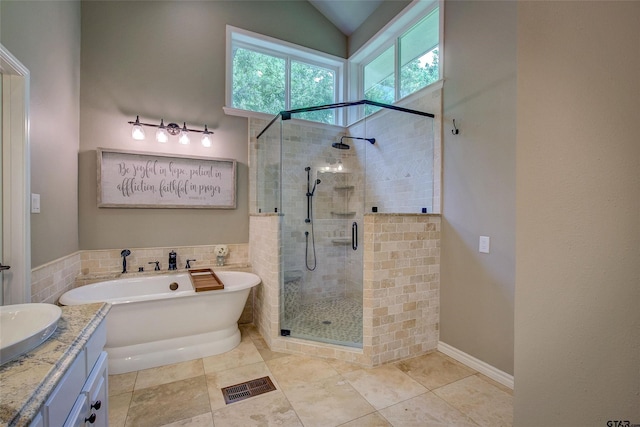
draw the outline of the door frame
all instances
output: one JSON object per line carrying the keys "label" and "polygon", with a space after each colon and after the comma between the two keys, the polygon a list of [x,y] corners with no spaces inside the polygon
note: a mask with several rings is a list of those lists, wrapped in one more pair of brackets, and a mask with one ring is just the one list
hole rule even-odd
{"label": "door frame", "polygon": [[8,51],[4,46],[0,43],[0,72],[3,86],[2,95],[2,151],[3,162],[7,167],[2,168],[4,190],[2,194],[3,218],[3,263],[12,267],[3,274],[0,302],[3,305],[31,302],[31,255],[30,216],[30,154],[29,131],[29,111],[30,75],[29,70]]}

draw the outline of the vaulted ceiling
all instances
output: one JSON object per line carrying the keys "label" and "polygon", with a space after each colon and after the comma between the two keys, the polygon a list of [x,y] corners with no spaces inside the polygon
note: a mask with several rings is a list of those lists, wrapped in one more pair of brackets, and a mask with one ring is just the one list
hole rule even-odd
{"label": "vaulted ceiling", "polygon": [[347,36],[351,35],[371,14],[384,0],[307,0],[339,29]]}

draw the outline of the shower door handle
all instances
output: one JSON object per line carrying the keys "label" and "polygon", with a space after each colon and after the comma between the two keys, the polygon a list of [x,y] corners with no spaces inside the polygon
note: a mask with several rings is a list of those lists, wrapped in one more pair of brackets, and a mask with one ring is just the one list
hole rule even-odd
{"label": "shower door handle", "polygon": [[354,221],[352,224],[352,248],[354,251],[357,250],[358,245],[357,234],[357,222]]}

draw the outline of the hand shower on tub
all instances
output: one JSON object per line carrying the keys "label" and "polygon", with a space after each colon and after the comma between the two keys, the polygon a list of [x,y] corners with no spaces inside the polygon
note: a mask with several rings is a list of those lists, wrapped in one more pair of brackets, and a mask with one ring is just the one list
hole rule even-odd
{"label": "hand shower on tub", "polygon": [[123,259],[123,269],[122,273],[127,273],[127,264],[126,257],[131,255],[131,251],[127,249],[125,249],[121,251],[121,255]]}
{"label": "hand shower on tub", "polygon": [[321,179],[315,179],[312,188],[311,187],[310,167],[306,167],[305,170],[307,173],[307,190],[306,194],[307,200],[307,216],[304,222],[311,224],[311,236],[313,256],[313,267],[310,267],[308,258],[309,240],[309,231],[305,231],[305,266],[310,271],[314,271],[317,266],[317,260],[316,256],[314,232],[313,217],[313,198],[317,185],[321,183]]}

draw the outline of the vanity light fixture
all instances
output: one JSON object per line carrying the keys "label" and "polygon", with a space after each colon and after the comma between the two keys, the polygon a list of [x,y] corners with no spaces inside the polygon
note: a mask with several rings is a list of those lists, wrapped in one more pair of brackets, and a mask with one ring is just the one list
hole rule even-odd
{"label": "vanity light fixture", "polygon": [[186,123],[184,123],[182,128],[180,132],[180,135],[178,141],[180,144],[187,145],[190,143],[190,139],[188,135],[188,130],[186,126]]}
{"label": "vanity light fixture", "polygon": [[130,122],[128,123],[133,124],[132,131],[132,138],[135,140],[144,140],[145,138],[145,133],[143,128],[142,125],[139,120],[139,116],[136,116],[136,121],[134,122]]}
{"label": "vanity light fixture", "polygon": [[209,131],[207,125],[204,126],[204,130],[192,129],[186,127],[186,122],[183,122],[183,126],[181,127],[177,124],[172,122],[165,125],[163,118],[159,125],[155,124],[140,122],[139,116],[136,116],[136,121],[129,121],[128,123],[132,125],[132,138],[136,140],[145,140],[145,135],[144,126],[157,128],[155,136],[157,141],[161,143],[165,143],[168,142],[170,136],[174,136],[178,135],[178,142],[183,145],[188,145],[190,142],[189,132],[194,132],[202,134],[201,142],[204,147],[211,147],[212,143],[211,136],[214,132]]}
{"label": "vanity light fixture", "polygon": [[169,140],[169,135],[167,131],[167,128],[165,127],[163,119],[162,119],[159,127],[157,131],[156,132],[156,140],[161,143],[165,143]]}
{"label": "vanity light fixture", "polygon": [[211,147],[212,143],[210,136],[212,133],[208,131],[207,125],[205,125],[205,127],[201,140],[201,144],[205,147]]}

